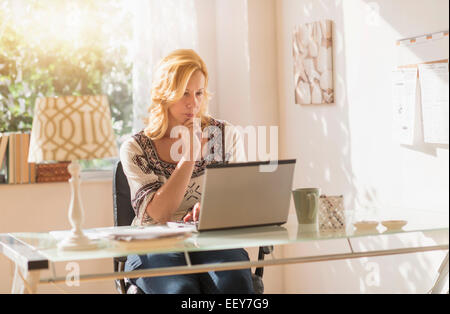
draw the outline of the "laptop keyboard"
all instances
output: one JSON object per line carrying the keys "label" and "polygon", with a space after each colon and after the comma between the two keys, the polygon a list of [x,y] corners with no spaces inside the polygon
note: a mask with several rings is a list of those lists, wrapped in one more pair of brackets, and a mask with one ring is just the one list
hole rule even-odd
{"label": "laptop keyboard", "polygon": [[197,229],[199,221],[193,221],[185,222],[181,220],[182,221],[168,222],[167,221],[167,226],[173,228],[189,228],[195,230]]}

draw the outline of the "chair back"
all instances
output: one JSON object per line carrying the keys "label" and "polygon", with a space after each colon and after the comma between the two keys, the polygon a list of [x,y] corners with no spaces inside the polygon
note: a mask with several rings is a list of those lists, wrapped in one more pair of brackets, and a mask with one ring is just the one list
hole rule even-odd
{"label": "chair back", "polygon": [[114,226],[130,226],[135,216],[135,214],[131,204],[131,195],[129,185],[126,177],[123,171],[123,169],[120,159],[116,164],[114,168],[113,183],[113,199],[114,221]]}
{"label": "chair back", "polygon": [[[126,177],[123,171],[123,168],[120,160],[114,165],[113,180],[113,204],[114,226],[130,226],[135,216],[135,214],[131,204],[131,195],[129,185]],[[119,262],[125,263],[127,257],[117,257],[113,259],[114,263],[114,270],[116,273],[119,269]]]}

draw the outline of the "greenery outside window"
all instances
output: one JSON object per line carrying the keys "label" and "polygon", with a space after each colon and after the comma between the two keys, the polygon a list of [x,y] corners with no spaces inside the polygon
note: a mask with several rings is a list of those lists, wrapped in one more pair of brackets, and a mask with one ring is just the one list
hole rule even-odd
{"label": "greenery outside window", "polygon": [[[130,48],[132,44],[132,11],[129,7],[129,2],[125,0],[0,0],[0,132],[31,131],[32,117],[36,98],[56,96],[106,94],[110,103],[114,129],[118,140],[118,146],[132,130],[132,90],[132,61]],[[113,160],[82,161],[83,169],[112,169]]]}

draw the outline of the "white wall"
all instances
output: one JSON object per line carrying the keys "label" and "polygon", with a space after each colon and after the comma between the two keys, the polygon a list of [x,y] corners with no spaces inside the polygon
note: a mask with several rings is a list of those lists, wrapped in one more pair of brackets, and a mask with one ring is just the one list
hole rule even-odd
{"label": "white wall", "polygon": [[216,95],[218,104],[218,117],[229,121],[238,125],[244,125],[246,118],[251,114],[249,108],[246,104],[250,102],[250,81],[249,74],[248,35],[247,12],[247,1],[234,0],[226,1],[216,0],[216,25],[217,65],[217,91]]}
{"label": "white wall", "polygon": [[[278,74],[279,85],[280,149],[282,158],[295,157],[298,161],[294,183],[295,187],[319,186],[324,194],[344,194],[349,217],[357,219],[403,217],[412,209],[422,210],[422,216],[416,218],[424,219],[436,213],[448,214],[449,202],[448,145],[430,146],[424,144],[412,147],[401,146],[392,140],[392,112],[390,75],[397,62],[395,41],[399,39],[449,29],[448,0],[421,1],[389,0],[370,1],[356,0],[334,1],[282,0],[277,2]],[[285,271],[285,292],[425,292],[430,282],[430,275],[426,266],[415,269],[418,275],[409,277],[407,285],[399,273],[404,270],[401,263],[409,261],[405,258],[387,258],[287,267]],[[335,22],[335,52],[334,59],[336,104],[332,106],[299,106],[294,103],[293,61],[291,36],[295,25],[315,21],[329,18]],[[362,283],[372,261],[379,267],[381,284],[368,287]],[[338,242],[329,245],[321,244],[316,247],[296,247],[285,250],[287,255],[292,251],[299,253],[327,252],[332,247],[342,245]],[[441,253],[424,256],[410,255],[410,259],[426,260],[427,265],[438,265]],[[361,275],[354,282],[354,270]],[[375,14],[370,8],[379,8],[379,15]]]}
{"label": "white wall", "polygon": [[[267,126],[266,133],[266,153],[276,152],[279,146],[269,147],[269,126],[279,126],[278,105],[278,96],[277,75],[275,1],[271,0],[216,0],[216,9],[217,75],[217,89],[218,117],[244,128],[251,126],[255,131],[257,126]],[[265,154],[247,154],[247,160],[267,160]],[[245,147],[248,147],[247,137],[244,137]],[[256,149],[260,148],[256,145]]]}
{"label": "white wall", "polygon": [[[277,1],[279,47],[279,73],[281,144],[283,154],[300,157],[298,185],[320,185],[325,193],[345,193],[351,200],[349,206],[367,209],[374,207],[429,209],[440,212],[447,212],[449,204],[448,189],[448,145],[428,145],[428,152],[422,147],[407,147],[397,144],[392,138],[391,73],[397,61],[396,39],[448,29],[448,0],[414,1],[414,6],[408,1],[366,1],[360,0],[338,1]],[[331,19],[335,22],[335,54],[334,58],[336,78],[335,88],[337,101],[335,106],[294,106],[291,43],[291,34],[295,25],[325,18]],[[380,15],[374,25],[369,15],[368,4],[380,6]]]}
{"label": "white wall", "polygon": [[205,62],[207,66],[209,74],[209,83],[208,90],[213,93],[213,97],[209,104],[209,113],[213,116],[218,116],[219,110],[217,94],[218,88],[217,64],[216,25],[215,21],[216,9],[216,2],[208,0],[196,0],[195,2],[197,18],[198,40],[198,52]]}

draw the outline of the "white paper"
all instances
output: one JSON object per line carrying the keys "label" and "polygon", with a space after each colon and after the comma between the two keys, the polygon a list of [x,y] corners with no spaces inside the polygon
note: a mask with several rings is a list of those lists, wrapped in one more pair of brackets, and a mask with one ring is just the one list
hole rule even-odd
{"label": "white paper", "polygon": [[433,64],[419,64],[419,74],[421,91],[422,115],[424,134],[424,141],[428,143],[445,144],[449,144],[449,78],[448,63],[437,63]]}
{"label": "white paper", "polygon": [[[130,241],[133,240],[145,240],[162,238],[173,237],[189,233],[191,230],[179,228],[179,229],[170,228],[166,226],[157,226],[135,227],[130,226],[126,227],[106,228],[89,229],[83,230],[84,233],[90,240],[109,239]],[[71,231],[66,230],[62,231],[51,231],[50,235],[59,241],[70,235]]]}
{"label": "white paper", "polygon": [[416,99],[417,77],[417,68],[406,68],[393,71],[393,107],[394,111],[393,126],[394,137],[399,143],[403,144],[412,145],[414,140],[414,132],[415,110]]}
{"label": "white paper", "polygon": [[136,240],[145,240],[161,238],[173,237],[188,233],[189,233],[189,230],[183,229],[178,229],[170,228],[166,226],[147,226],[149,227],[137,228],[123,229],[109,232],[109,238],[116,240],[123,240],[127,241]]}

